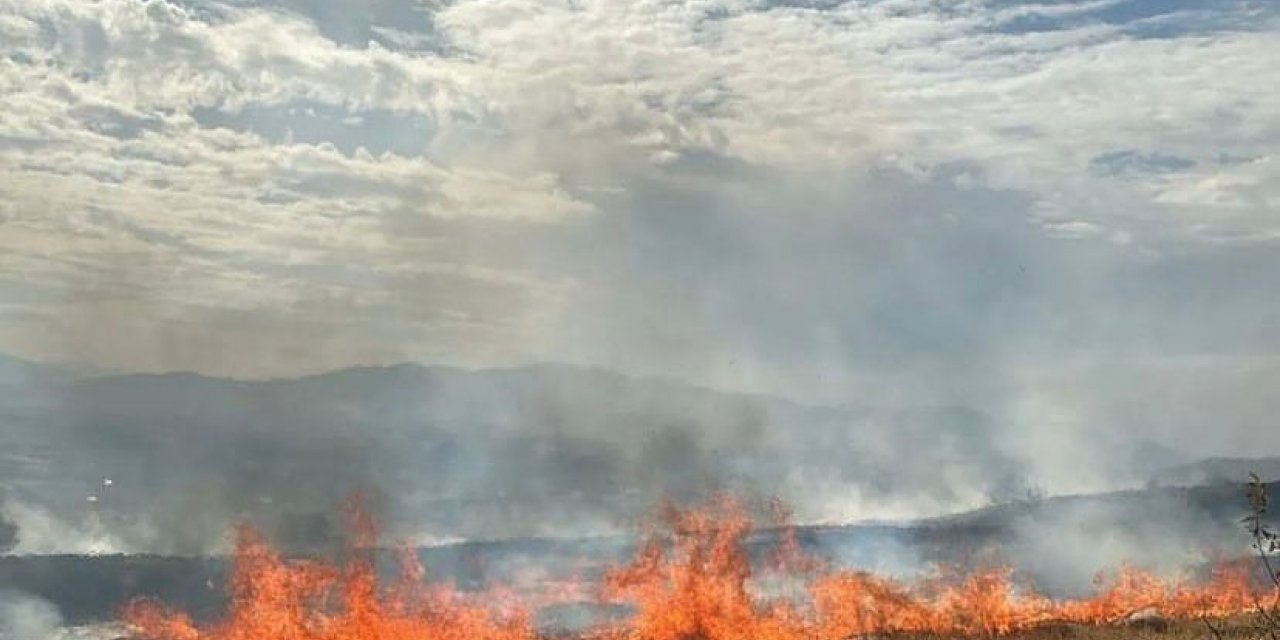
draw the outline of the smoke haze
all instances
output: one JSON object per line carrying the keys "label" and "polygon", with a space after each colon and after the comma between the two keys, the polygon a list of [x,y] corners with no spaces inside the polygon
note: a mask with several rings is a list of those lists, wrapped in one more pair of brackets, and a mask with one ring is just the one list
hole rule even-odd
{"label": "smoke haze", "polygon": [[[231,523],[249,518],[288,550],[329,551],[342,541],[340,502],[358,490],[391,536],[424,543],[537,535],[569,537],[625,531],[652,501],[727,491],[785,499],[804,523],[910,520],[1042,497],[1144,487],[1211,456],[1256,458],[1280,453],[1274,380],[1279,379],[1280,183],[1280,4],[1251,2],[970,2],[944,9],[934,2],[391,0],[5,0],[0,7],[0,335],[0,365],[0,554],[153,552],[194,556],[227,550]],[[1005,554],[1066,586],[1124,557],[1168,568],[1201,560],[1187,542],[1226,534],[1172,499],[1138,511],[1079,502],[1036,516],[1007,511]],[[891,539],[881,547],[839,546],[840,556],[910,569],[919,550]],[[40,604],[18,599],[3,606],[31,628],[51,623]],[[1236,464],[1205,478],[1240,479]]]}
{"label": "smoke haze", "polygon": [[[343,538],[341,503],[356,491],[394,537],[427,544],[466,538],[571,537],[632,531],[638,515],[660,498],[696,499],[716,490],[780,498],[793,507],[799,522],[841,523],[877,519],[903,520],[1031,499],[1080,487],[1056,481],[1044,455],[1057,445],[1056,461],[1087,456],[1092,477],[1074,478],[1092,491],[1146,485],[1189,457],[1175,449],[1099,431],[1074,449],[1021,435],[993,414],[962,406],[812,406],[772,396],[725,393],[666,380],[633,378],[599,370],[547,365],[480,371],[405,365],[347,370],[297,379],[238,381],[189,374],[137,375],[73,378],[52,370],[42,382],[34,366],[26,382],[41,384],[40,403],[25,406],[24,428],[10,429],[7,451],[24,464],[7,472],[8,497],[0,511],[13,525],[8,541],[16,553],[208,553],[226,550],[232,523],[253,520],[285,548],[301,551],[334,550]],[[1179,531],[1177,504],[1145,509],[1153,527]],[[1251,462],[1219,467],[1214,477],[1240,481]],[[1057,514],[1067,520],[1029,523],[1048,532],[1077,516]],[[1095,519],[1100,525],[1129,518],[1117,509]],[[1126,547],[1156,537],[1150,532],[1124,539]],[[1044,538],[1028,530],[1029,542]]]}
{"label": "smoke haze", "polygon": [[59,613],[53,605],[33,597],[4,591],[0,591],[0,638],[7,640],[42,640],[53,637],[62,624]]}

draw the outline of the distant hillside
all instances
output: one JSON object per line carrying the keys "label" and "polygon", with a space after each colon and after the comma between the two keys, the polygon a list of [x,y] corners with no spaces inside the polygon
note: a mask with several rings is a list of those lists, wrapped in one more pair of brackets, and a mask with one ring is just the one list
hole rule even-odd
{"label": "distant hillside", "polygon": [[[627,522],[661,496],[688,497],[717,487],[776,496],[790,503],[803,517],[822,518],[831,504],[943,509],[1020,498],[1035,488],[1034,469],[1006,446],[1009,426],[967,406],[925,406],[888,409],[862,406],[814,407],[766,396],[726,393],[674,382],[561,365],[542,365],[479,371],[409,364],[356,368],[294,379],[239,381],[185,373],[84,377],[13,359],[0,359],[0,438],[0,483],[11,502],[40,509],[23,513],[38,526],[20,537],[19,551],[114,550],[196,553],[220,546],[232,521],[252,518],[285,545],[304,549],[333,544],[336,506],[353,489],[363,489],[393,532],[439,538],[582,534]],[[1151,444],[1100,441],[1092,466],[1097,473],[1141,476],[1145,464],[1175,460],[1179,454]]]}
{"label": "distant hillside", "polygon": [[1264,457],[1262,458],[1211,458],[1163,469],[1152,475],[1152,484],[1164,486],[1188,486],[1208,484],[1237,483],[1246,481],[1251,473],[1256,473],[1265,480],[1280,479],[1280,457]]}
{"label": "distant hillside", "polygon": [[66,382],[78,376],[62,368],[33,362],[20,358],[0,353],[0,388],[24,388],[30,385],[47,385],[59,382]]}
{"label": "distant hillside", "polygon": [[22,374],[20,391],[0,396],[0,479],[13,501],[40,506],[40,530],[21,535],[20,550],[119,549],[193,554],[219,546],[233,521],[252,518],[288,546],[307,548],[332,544],[337,504],[353,489],[362,489],[390,528],[408,535],[491,538],[524,535],[572,535],[607,529],[628,521],[662,496],[689,497],[717,487],[779,496],[804,513],[820,513],[831,500],[855,497],[863,504],[962,505],[1026,493],[1028,470],[1015,454],[1000,447],[1000,425],[982,412],[956,405],[899,409],[809,407],[778,398],[720,392],[668,381],[632,378],[609,372],[553,364],[481,371],[408,365],[351,369],[297,379],[238,381],[186,373],[70,378],[37,367]]}

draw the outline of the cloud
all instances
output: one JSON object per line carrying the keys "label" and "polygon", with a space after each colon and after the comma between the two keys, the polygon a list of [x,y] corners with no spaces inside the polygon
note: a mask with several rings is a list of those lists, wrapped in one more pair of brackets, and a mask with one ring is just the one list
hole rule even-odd
{"label": "cloud", "polygon": [[[960,185],[951,215],[972,227],[984,197],[972,188],[1014,194],[1046,237],[1089,239],[1166,252],[1171,244],[1265,241],[1276,233],[1265,212],[1274,199],[1277,93],[1264,81],[1276,14],[1260,7],[1180,6],[1158,11],[1112,1],[1079,5],[975,3],[948,11],[911,1],[814,5],[744,1],[653,3],[458,2],[440,6],[392,0],[358,6],[308,2],[183,4],[116,0],[91,5],[10,0],[0,78],[10,97],[1,125],[6,270],[25,276],[5,289],[28,317],[113,316],[124,300],[158,309],[137,320],[187,341],[180,324],[207,325],[228,314],[252,319],[258,331],[299,321],[289,308],[354,318],[325,342],[348,344],[359,320],[398,318],[386,341],[466,342],[447,357],[478,362],[554,356],[561,337],[544,335],[577,300],[608,300],[614,288],[572,293],[588,273],[614,270],[610,256],[589,250],[615,225],[619,202],[637,202],[635,194],[688,207],[742,207],[723,222],[728,232],[750,235],[773,224],[736,194],[744,180],[788,190],[855,181],[865,193],[845,190],[825,205],[862,220],[861,228],[895,228],[893,207],[862,204],[913,187],[869,176],[906,174]],[[176,368],[193,355],[128,358],[107,348],[90,357],[130,368]],[[363,347],[316,364],[412,355],[414,349]],[[839,214],[801,221],[842,234]],[[30,343],[40,328],[26,325],[5,341]],[[263,362],[240,372],[297,369]],[[793,270],[822,268],[796,256]],[[781,217],[792,203],[771,197]]]}
{"label": "cloud", "polygon": [[[160,3],[116,2],[101,6],[17,4],[7,27],[13,36],[2,74],[13,98],[0,129],[2,139],[28,142],[5,146],[0,165],[5,175],[2,248],[8,278],[4,291],[33,321],[8,340],[39,344],[79,360],[107,360],[129,368],[178,367],[192,355],[207,364],[220,345],[174,357],[160,356],[146,335],[160,329],[184,343],[206,323],[263,310],[260,325],[280,326],[310,307],[330,307],[325,315],[347,315],[353,324],[394,306],[398,288],[408,286],[438,301],[433,305],[410,304],[419,314],[404,323],[459,326],[458,318],[488,317],[472,325],[501,322],[487,310],[500,302],[508,307],[564,285],[461,253],[465,237],[444,238],[412,220],[496,219],[522,225],[557,224],[563,219],[592,214],[594,207],[569,193],[554,174],[541,170],[507,171],[476,166],[449,166],[424,158],[370,152],[362,145],[341,149],[324,140],[293,144],[209,120],[208,109],[237,113],[237,104],[271,105],[277,100],[311,99],[359,115],[349,81],[385,82],[321,59],[330,55],[389,74],[386,86],[412,92],[429,67],[389,53],[341,51],[302,20],[257,10],[230,8],[214,22],[203,22],[177,6]],[[115,345],[80,342],[80,320],[112,318]],[[408,99],[419,111],[430,106],[415,97],[371,96],[381,109],[395,109]],[[113,312],[129,306],[152,310],[129,319]],[[273,43],[266,58],[248,51],[265,39]],[[297,87],[283,87],[270,76],[297,78]],[[318,75],[299,78],[302,59]]]}

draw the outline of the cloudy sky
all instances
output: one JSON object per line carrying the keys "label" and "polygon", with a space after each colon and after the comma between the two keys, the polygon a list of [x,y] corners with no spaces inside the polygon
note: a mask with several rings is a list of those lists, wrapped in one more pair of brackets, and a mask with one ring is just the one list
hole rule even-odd
{"label": "cloudy sky", "polygon": [[112,371],[192,370],[241,377],[292,375],[358,364],[411,360],[481,367],[541,361],[578,363],[831,402],[923,398],[988,402],[1046,423],[1094,419],[1202,432],[1209,420],[1229,423],[1212,436],[1217,450],[1241,451],[1274,411],[1267,393],[1280,365],[1280,3],[1269,0],[925,1],[921,0],[0,0],[0,352]]}

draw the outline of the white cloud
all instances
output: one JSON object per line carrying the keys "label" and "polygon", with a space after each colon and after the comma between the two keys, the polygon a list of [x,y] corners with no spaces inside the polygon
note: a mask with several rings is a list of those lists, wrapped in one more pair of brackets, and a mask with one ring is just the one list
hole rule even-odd
{"label": "white cloud", "polygon": [[[1171,14],[1165,18],[1175,35],[1161,38],[1135,37],[1124,24],[1085,20],[1061,29],[1017,31],[1003,28],[1012,20],[1030,16],[1053,20],[1120,8],[1118,1],[1063,5],[1019,5],[997,10],[982,2],[945,9],[923,2],[849,2],[827,9],[772,6],[762,2],[596,3],[461,2],[443,10],[436,21],[456,45],[476,58],[475,76],[503,87],[490,90],[495,110],[518,131],[589,137],[612,134],[656,161],[704,151],[783,169],[843,170],[907,156],[930,167],[960,162],[977,163],[991,186],[1029,191],[1045,202],[1098,225],[1124,229],[1133,200],[1142,201],[1144,213],[1216,184],[1215,197],[1195,200],[1202,213],[1196,223],[1166,228],[1165,233],[1187,234],[1219,220],[1222,208],[1241,205],[1247,193],[1263,188],[1274,198],[1275,168],[1220,167],[1220,155],[1268,156],[1280,145],[1280,93],[1271,59],[1278,55],[1275,16],[1259,18],[1251,31],[1195,32],[1201,14]],[[1089,170],[1093,158],[1131,148],[1188,164],[1179,174],[1100,176]],[[1114,192],[1114,202],[1098,201],[1093,194]]]}
{"label": "white cloud", "polygon": [[353,327],[429,290],[436,305],[417,305],[403,324],[456,325],[456,317],[484,317],[478,326],[505,321],[493,313],[495,302],[530,305],[535,315],[556,302],[559,278],[546,279],[459,249],[466,237],[438,238],[429,227],[481,220],[524,225],[555,224],[594,212],[592,206],[570,194],[556,175],[536,167],[513,170],[362,151],[343,153],[330,144],[277,144],[252,133],[202,127],[193,109],[203,105],[225,110],[304,98],[341,105],[357,116],[368,107],[418,110],[447,121],[450,108],[449,77],[462,61],[417,59],[380,49],[354,50],[335,47],[302,18],[263,10],[229,9],[224,19],[203,23],[171,3],[112,0],[100,3],[5,2],[5,55],[0,58],[0,82],[7,106],[0,116],[0,192],[3,200],[0,263],[7,274],[0,291],[39,325],[6,324],[6,345],[55,343],[62,322],[97,324],[104,335],[134,334],[113,347],[63,346],[130,367],[184,367],[141,343],[157,323],[196,332],[228,313],[258,314],[262,330],[278,331],[298,321],[294,315],[317,303]]}
{"label": "white cloud", "polygon": [[[1275,12],[1224,7],[1141,18],[1122,0],[1061,4],[887,0],[812,5],[742,0],[528,2],[524,0],[321,4],[309,1],[190,3],[138,0],[68,1],[0,0],[0,88],[7,100],[0,118],[0,266],[17,276],[0,281],[11,308],[59,327],[111,316],[134,338],[95,357],[154,367],[180,366],[176,355],[126,359],[159,321],[185,340],[201,326],[288,342],[301,316],[339,332],[324,342],[343,345],[324,364],[412,355],[461,359],[513,360],[560,355],[563,328],[590,303],[607,306],[634,269],[661,269],[645,259],[596,253],[596,247],[630,243],[626,225],[656,234],[681,232],[619,223],[651,199],[734,207],[755,190],[790,194],[770,203],[784,217],[814,192],[833,213],[795,223],[831,226],[833,234],[901,233],[893,207],[867,203],[905,187],[880,180],[885,172],[914,175],[922,190],[949,179],[962,189],[942,216],[958,227],[981,229],[985,192],[1002,189],[1029,203],[1023,216],[1045,239],[1122,247],[1146,257],[1197,246],[1273,242],[1277,235],[1280,82],[1272,82],[1280,21]],[[670,330],[692,344],[723,332],[687,318]],[[57,329],[4,330],[4,344],[32,344],[32,334],[58,341]],[[798,254],[778,268],[789,274],[821,268]],[[677,297],[704,302],[717,296],[691,289]],[[657,291],[698,286],[692,274]],[[390,145],[404,136],[421,136],[421,145]],[[852,232],[840,216],[864,218]],[[766,226],[750,213],[736,224]],[[125,319],[130,304],[146,312]]]}

